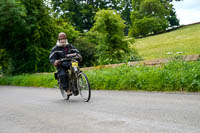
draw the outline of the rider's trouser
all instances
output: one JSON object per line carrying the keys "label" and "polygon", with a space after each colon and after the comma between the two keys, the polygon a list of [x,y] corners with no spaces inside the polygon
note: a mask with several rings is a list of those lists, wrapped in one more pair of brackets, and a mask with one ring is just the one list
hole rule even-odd
{"label": "rider's trouser", "polygon": [[68,90],[69,88],[69,86],[68,83],[69,85],[68,81],[69,77],[67,71],[66,73],[66,69],[60,68],[58,71],[58,77],[60,85],[63,89]]}
{"label": "rider's trouser", "polygon": [[69,81],[68,83],[69,76],[67,72],[68,69],[70,69],[71,63],[72,62],[67,61],[66,62],[62,62],[61,66],[58,68],[58,77],[60,85],[63,89],[68,90],[69,88]]}

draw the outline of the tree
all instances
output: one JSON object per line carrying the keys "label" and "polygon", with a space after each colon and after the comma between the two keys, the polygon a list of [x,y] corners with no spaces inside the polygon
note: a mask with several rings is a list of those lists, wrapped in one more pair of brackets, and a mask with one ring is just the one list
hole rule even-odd
{"label": "tree", "polygon": [[55,41],[57,37],[55,23],[53,19],[49,14],[48,8],[46,6],[43,1],[44,0],[22,0],[22,4],[26,7],[26,15],[27,13],[26,21],[28,25],[31,25],[30,32],[26,35],[27,40],[26,42],[27,46],[26,48],[28,56],[27,67],[28,72],[36,72],[47,71],[52,68],[49,64],[48,55],[49,57],[49,50],[54,46],[56,41]]}
{"label": "tree", "polygon": [[[2,66],[6,66],[7,67],[3,67],[4,71],[8,69],[8,64],[10,64],[14,67],[9,67],[10,68],[11,68],[15,67],[19,69],[19,68],[17,61],[20,62],[23,57],[23,53],[26,52],[23,50],[26,45],[21,39],[22,37],[23,39],[25,34],[26,34],[30,27],[27,25],[26,24],[25,18],[26,16],[25,7],[21,4],[19,0],[3,0],[5,1],[0,1],[0,41],[1,42],[0,49],[3,49],[2,52],[4,51],[4,56],[5,54],[7,58],[6,59],[7,63],[6,64],[2,64]],[[5,62],[5,58],[3,57],[1,62]],[[14,70],[9,70],[12,71]],[[9,61],[8,59],[9,57]]]}
{"label": "tree", "polygon": [[65,19],[59,18],[55,18],[56,32],[56,33],[65,32],[67,34],[67,38],[70,43],[74,42],[76,39],[77,37],[78,39],[79,33],[79,32],[75,30],[73,26],[67,22],[65,21],[63,20]]}
{"label": "tree", "polygon": [[62,17],[65,21],[69,21],[72,25],[76,27],[76,29],[82,32],[86,30],[87,31],[93,26],[94,22],[94,17],[97,11],[103,9],[113,9],[118,11],[123,19],[125,20],[127,24],[130,24],[130,12],[132,7],[131,4],[131,0],[87,0],[66,0],[68,1],[60,0],[52,0],[53,7],[55,12],[56,16]]}
{"label": "tree", "polygon": [[[133,10],[131,13],[131,23],[132,21],[131,27],[129,33],[129,35],[138,37],[139,36],[144,36],[149,34],[153,34],[164,31],[168,28],[171,27],[175,26],[179,26],[179,20],[177,19],[175,9],[174,9],[172,4],[171,3],[173,0],[132,0],[132,4]],[[144,30],[144,29],[145,28],[140,25],[142,25],[149,28]],[[176,1],[182,1],[180,0],[174,0]]]}
{"label": "tree", "polygon": [[170,11],[170,13],[167,17],[168,22],[169,20],[170,26],[169,27],[177,26],[181,25],[179,24],[179,20],[177,18],[176,13],[174,8],[173,7]]}
{"label": "tree", "polygon": [[55,29],[56,29],[54,21],[49,14],[48,10],[42,0],[9,0],[5,1],[1,1],[0,8],[1,19],[0,20],[0,31],[1,35],[0,40],[1,44],[1,48],[6,49],[9,57],[7,72],[14,74],[16,73],[39,72],[48,71],[54,68],[50,65],[48,58],[49,54],[49,50],[54,46],[55,40],[57,36],[55,33]]}
{"label": "tree", "polygon": [[95,55],[97,51],[96,50],[96,39],[95,41],[96,37],[95,34],[89,34],[88,32],[86,33],[82,33],[81,36],[78,37],[73,44],[74,44],[74,45],[80,52],[82,56],[82,60],[83,59],[80,64],[80,66],[88,66],[86,67],[92,66],[96,64],[96,59]]}
{"label": "tree", "polygon": [[[53,7],[55,12],[55,16],[60,17],[72,24],[75,28],[81,32],[88,31],[93,25],[95,21],[94,20],[95,13],[99,10],[104,9],[112,9],[117,11],[120,15],[123,20],[125,20],[126,27],[125,32],[127,34],[129,28],[132,23],[130,18],[132,10],[133,11],[138,11],[143,0],[93,0],[52,0]],[[167,10],[171,13],[166,16],[166,17],[169,23],[170,23],[169,27],[179,25],[179,22],[176,16],[175,11],[171,3],[173,0],[159,0],[160,2],[165,8]],[[180,0],[174,0],[176,1],[182,1]]]}
{"label": "tree", "polygon": [[[7,52],[6,56],[8,64],[9,65],[1,65],[3,66],[7,66],[7,68],[3,67],[11,74],[19,73],[42,72],[54,70],[53,66],[49,62],[49,55],[51,48],[55,45],[57,38],[58,33],[62,31],[68,33],[68,37],[70,42],[75,40],[79,33],[69,24],[61,19],[55,19],[51,17],[47,3],[46,5],[43,0],[9,0],[5,1],[0,1],[0,16],[1,14],[0,23],[0,35],[1,33],[0,40],[1,43],[0,48],[0,52],[3,53]],[[1,62],[5,63],[4,61],[0,61]]]}
{"label": "tree", "polygon": [[[161,3],[164,5],[165,9],[169,11],[169,13],[166,17],[169,23],[169,26],[167,27],[179,26],[179,20],[177,18],[175,9],[174,9],[172,4],[170,3],[174,0],[166,0],[165,1],[161,0]],[[175,0],[176,1],[183,1],[181,0]]]}
{"label": "tree", "polygon": [[145,36],[145,35],[157,33],[163,31],[168,27],[169,23],[167,19],[166,20],[166,16],[168,16],[169,12],[160,1],[161,0],[143,0],[141,1],[137,0],[133,0],[133,9],[134,7],[135,11],[133,11],[131,15],[132,22],[131,31],[130,29],[129,35],[136,36]]}
{"label": "tree", "polygon": [[[94,21],[93,20],[94,14],[95,16],[96,9],[94,6],[93,1],[89,0],[70,0],[64,1],[56,0],[52,0],[53,6],[55,12],[57,17],[60,17],[72,24],[72,26],[75,26],[77,30],[81,31],[82,33],[85,29],[86,30],[90,29]],[[96,6],[100,6],[102,5],[98,5]]]}
{"label": "tree", "polygon": [[8,59],[8,54],[5,49],[0,49],[0,73],[4,73],[6,70],[7,67],[8,69],[8,61],[9,57]]}
{"label": "tree", "polygon": [[120,62],[125,59],[126,56],[130,53],[127,41],[124,41],[124,33],[123,31],[125,27],[124,21],[123,21],[118,13],[114,10],[101,10],[97,12],[95,18],[95,23],[90,32],[94,32],[92,33],[97,34],[97,47],[96,45],[97,53],[96,53],[98,64],[103,64],[116,63]]}

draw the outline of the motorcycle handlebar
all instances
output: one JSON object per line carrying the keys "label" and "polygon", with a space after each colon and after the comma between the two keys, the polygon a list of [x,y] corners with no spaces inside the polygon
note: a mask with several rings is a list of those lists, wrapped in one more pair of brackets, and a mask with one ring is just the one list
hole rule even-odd
{"label": "motorcycle handlebar", "polygon": [[74,59],[80,59],[80,58],[77,53],[75,54],[68,54],[66,57],[59,60],[61,62],[66,61],[70,61]]}

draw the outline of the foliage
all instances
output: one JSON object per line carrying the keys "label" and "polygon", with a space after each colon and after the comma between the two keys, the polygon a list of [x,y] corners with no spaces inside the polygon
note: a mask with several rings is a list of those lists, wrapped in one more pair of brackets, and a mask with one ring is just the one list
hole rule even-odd
{"label": "foliage", "polygon": [[[143,36],[154,33],[159,33],[157,32],[161,31],[167,27],[167,22],[168,24],[167,20],[155,17],[145,17],[142,19],[140,19],[134,22],[133,23],[133,24],[135,28],[134,28],[130,30],[130,34],[134,34],[136,36]],[[132,31],[133,30],[135,31]]]}
{"label": "foliage", "polygon": [[[94,52],[98,58],[102,54],[100,46],[100,41],[104,42],[105,45],[108,42],[117,43],[111,47],[118,51],[113,54],[114,59],[110,58],[107,52],[100,62],[106,63],[127,61],[126,60],[136,56],[137,51],[132,51],[132,55],[126,47],[127,42],[119,34],[107,37],[107,40],[98,40],[104,36],[96,32],[90,32],[89,35],[78,37],[80,33],[73,29],[73,26],[82,32],[89,30],[94,25],[94,17],[97,11],[101,9],[116,9],[117,11],[125,21],[123,23],[127,24],[125,28],[125,33],[128,32],[130,22],[130,12],[132,9],[132,0],[112,0],[108,1],[96,0],[66,0],[68,1],[60,0],[52,0],[55,13],[50,12],[48,1],[40,0],[6,0],[0,1],[0,35],[0,66],[3,71],[12,74],[21,73],[36,72],[53,71],[54,69],[50,64],[48,58],[50,50],[55,44],[58,32],[62,31],[66,32],[70,43],[73,43],[76,39],[76,44],[82,51],[85,57],[84,62],[86,66],[93,64],[97,64],[94,54]],[[171,15],[165,16],[172,26],[171,20],[175,24],[177,24],[175,13],[175,10],[171,10],[173,7],[169,3],[173,0],[168,0],[166,1],[160,0],[165,9],[170,9],[170,14]],[[146,18],[140,21],[134,25],[144,24],[144,27],[150,28],[145,25],[149,22],[155,24],[150,29],[163,29],[163,25],[157,22],[164,22],[166,21]],[[134,17],[137,19],[142,19],[139,11],[134,9],[139,17]],[[142,32],[140,30],[136,30],[132,27],[132,33]],[[149,8],[145,8],[149,6],[144,6],[142,12],[147,12]],[[142,30],[144,35],[151,31],[147,30]],[[95,50],[101,51],[96,53]],[[138,3],[138,7],[142,6]],[[95,42],[96,38],[99,42]],[[156,32],[155,30],[151,32]]]}
{"label": "foliage", "polygon": [[80,65],[81,66],[88,66],[86,67],[92,66],[96,64],[96,56],[95,58],[96,50],[96,40],[95,42],[96,35],[94,34],[86,33],[84,34],[83,34],[76,39],[74,43],[74,46],[79,50],[81,54],[83,59]]}
{"label": "foliage", "polygon": [[[125,20],[126,26],[125,33],[127,33],[128,29],[131,24],[131,18],[130,20],[131,11],[138,11],[140,6],[140,3],[145,0],[95,0],[52,0],[52,3],[55,14],[55,16],[60,17],[62,17],[65,21],[69,21],[72,25],[76,27],[76,29],[82,32],[90,30],[94,23],[94,17],[97,11],[104,9],[106,10],[110,9],[115,10],[119,13],[122,19]],[[174,0],[157,0],[161,2],[165,9],[169,11],[171,13],[166,17],[170,24],[169,27],[179,25],[179,22],[176,16],[175,11],[171,3]],[[178,1],[182,1],[180,0],[175,0]]]}
{"label": "foliage", "polygon": [[[16,60],[20,63],[22,63],[21,60],[24,55],[23,56],[24,51],[22,51],[26,46],[25,42],[24,44],[23,41],[24,36],[29,30],[30,26],[27,25],[25,20],[26,14],[25,7],[18,1],[20,0],[14,1],[16,0],[9,0],[5,1],[0,1],[0,17],[1,15],[0,22],[0,35],[1,33],[0,40],[1,43],[0,48],[4,50],[0,52],[2,52],[6,53],[4,55],[6,54],[7,58],[1,57],[2,61],[3,62],[7,61],[8,63],[3,63],[4,67],[3,66],[4,72],[8,66],[8,64],[13,65],[13,66],[18,63],[14,60]],[[8,57],[12,59],[12,62],[9,62]],[[17,65],[16,68],[18,68]]]}
{"label": "foliage", "polygon": [[57,28],[56,32],[58,33],[63,32],[65,32],[67,36],[67,40],[68,39],[70,43],[74,42],[77,37],[78,39],[79,33],[79,32],[75,30],[73,26],[69,23],[64,21],[64,19],[60,18],[55,18],[56,30]]}
{"label": "foliage", "polygon": [[96,47],[97,51],[96,55],[98,64],[102,64],[117,63],[121,62],[125,60],[129,60],[126,57],[130,54],[129,45],[128,47],[128,42],[123,39],[125,38],[123,30],[125,27],[124,21],[121,19],[119,14],[117,14],[117,12],[113,10],[101,10],[96,14],[95,18],[95,22],[96,21],[94,25],[90,31],[91,32],[94,34],[96,34],[97,37],[96,42],[97,40],[97,45]]}
{"label": "foliage", "polygon": [[[161,2],[164,6],[166,10],[168,10],[169,13],[166,17],[169,23],[169,24],[168,28],[169,27],[179,26],[179,21],[176,15],[176,13],[175,9],[174,9],[172,4],[171,3],[173,0],[163,0],[165,1],[161,0]],[[175,0],[176,1],[183,1],[181,0]]]}
{"label": "foliage", "polygon": [[94,23],[94,19],[96,12],[102,9],[114,9],[118,11],[121,15],[121,17],[125,20],[127,24],[130,24],[131,23],[130,18],[131,4],[131,0],[108,0],[110,1],[100,0],[70,0],[64,1],[56,0],[52,0],[52,4],[55,12],[55,16],[60,17],[62,17],[66,22],[66,20],[70,22],[74,27],[75,25],[76,29],[82,32],[86,30],[87,31],[92,27]]}
{"label": "foliage", "polygon": [[159,1],[161,0],[143,0],[141,1],[135,1],[133,4],[133,8],[136,10],[132,12],[131,16],[132,24],[129,34],[131,36],[136,36],[136,37],[140,36],[144,36],[150,34],[154,34],[163,31],[167,28],[169,24],[168,21],[165,16],[169,15],[169,11],[165,9],[164,5]]}
{"label": "foliage", "polygon": [[177,18],[176,13],[174,8],[173,7],[170,11],[170,13],[167,17],[168,22],[169,20],[170,26],[170,27],[177,26],[179,26],[179,20]]}
{"label": "foliage", "polygon": [[[72,0],[63,1],[57,0],[52,0],[54,11],[55,9],[56,15],[57,16],[61,16],[65,21],[69,21],[72,25],[76,27],[76,29],[83,32],[85,30],[90,29],[93,23],[93,16],[94,18],[96,8],[94,7],[93,6],[91,2],[92,1],[80,0],[76,0],[78,1]],[[90,2],[91,4],[89,4]]]}
{"label": "foliage", "polygon": [[[9,74],[23,73],[38,72],[52,71],[54,70],[53,66],[49,62],[49,55],[51,48],[55,45],[57,38],[58,33],[62,31],[66,32],[68,36],[69,42],[73,42],[77,38],[79,34],[69,23],[65,22],[60,18],[59,19],[55,19],[50,16],[49,8],[45,4],[43,0],[10,0],[6,1],[2,1],[0,5],[0,13],[1,17],[0,22],[0,34],[1,32],[0,40],[1,44],[0,49],[3,49],[7,56],[6,57],[0,57],[2,59],[3,65],[1,64],[6,71],[3,71]],[[9,63],[5,63],[4,59]]]}
{"label": "foliage", "polygon": [[8,68],[8,58],[9,60],[8,54],[5,49],[0,49],[0,73],[2,73],[6,71],[6,68]]}
{"label": "foliage", "polygon": [[91,38],[95,36],[94,35],[90,35],[87,33],[83,34],[85,33],[80,34],[79,32],[74,29],[74,27],[67,22],[63,21],[65,20],[61,18],[55,18],[56,24],[56,26],[58,33],[61,32],[65,32],[70,43],[72,43],[80,52],[83,58],[82,63],[81,61],[80,66],[90,66],[94,64],[95,64],[95,56],[94,56],[96,51],[95,46],[96,46],[95,41],[91,41],[94,40]]}
{"label": "foliage", "polygon": [[200,91],[200,74],[199,70],[200,66],[200,62],[172,62],[168,64],[161,67],[148,67],[140,66],[134,67],[122,66],[117,68],[113,68],[98,70],[87,71],[87,74],[93,89],[117,90],[137,90],[158,91]]}
{"label": "foliage", "polygon": [[55,22],[49,14],[48,8],[46,6],[43,1],[44,0],[21,0],[23,5],[25,6],[27,16],[25,20],[26,20],[27,25],[31,25],[28,33],[26,34],[24,43],[26,44],[25,51],[26,53],[22,54],[27,56],[24,59],[24,66],[22,66],[21,71],[24,72],[39,72],[48,71],[53,68],[52,67],[49,62],[48,58],[49,54],[49,50],[51,49],[54,44],[56,36],[55,26]]}
{"label": "foliage", "polygon": [[[138,66],[132,67],[124,65],[120,67],[114,68],[101,69],[85,71],[85,72],[88,77],[92,89],[115,90],[133,90],[156,91],[177,91],[196,92],[200,92],[200,71],[199,73],[200,66],[200,62],[188,62],[177,61],[158,67]],[[15,85],[26,86],[49,87],[54,87],[57,85],[57,81],[53,78],[53,72],[48,74],[37,74],[16,76],[10,77],[6,77],[0,78],[0,85]]]}
{"label": "foliage", "polygon": [[0,84],[3,85],[8,85],[23,86],[27,86],[44,87],[49,87],[54,88],[52,87],[57,87],[57,82],[54,78],[54,77],[53,73],[49,74],[41,73],[37,73],[39,74],[26,74],[13,76],[9,76],[1,78],[0,79]]}
{"label": "foliage", "polygon": [[132,4],[133,10],[131,13],[131,18],[132,24],[130,28],[129,34],[130,36],[141,37],[151,34],[154,34],[165,31],[168,27],[178,26],[179,24],[179,20],[177,19],[175,10],[170,2],[172,2],[172,0],[132,0]]}

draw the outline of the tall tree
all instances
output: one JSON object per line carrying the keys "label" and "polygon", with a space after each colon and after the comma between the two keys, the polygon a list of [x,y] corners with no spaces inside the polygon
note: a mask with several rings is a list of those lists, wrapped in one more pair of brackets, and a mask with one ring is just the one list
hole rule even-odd
{"label": "tall tree", "polygon": [[115,63],[122,61],[130,51],[129,52],[128,44],[125,40],[124,42],[124,33],[123,31],[125,27],[124,21],[123,20],[117,12],[113,10],[102,10],[98,11],[95,17],[95,23],[90,32],[98,34],[97,35],[97,52],[96,54],[98,63],[100,64],[104,64]]}
{"label": "tall tree", "polygon": [[166,30],[166,28],[171,27],[177,25],[179,25],[179,22],[176,16],[175,11],[172,4],[169,2],[172,2],[172,0],[132,0],[133,11],[132,11],[131,15],[131,19],[132,23],[129,34],[130,35],[138,37],[139,36],[145,36],[145,35],[157,33]]}
{"label": "tall tree", "polygon": [[[176,15],[176,13],[175,9],[174,9],[172,4],[171,3],[173,0],[164,0],[160,0],[163,5],[164,5],[165,9],[169,11],[169,13],[166,17],[170,25],[169,26],[169,27],[178,26],[179,25],[179,21]],[[175,1],[184,1],[182,0],[174,0]]]}
{"label": "tall tree", "polygon": [[9,63],[8,69],[10,73],[20,73],[35,72],[48,71],[52,68],[49,64],[48,58],[49,54],[49,51],[53,46],[56,41],[55,24],[49,13],[47,8],[43,1],[44,0],[7,0],[1,2],[0,15],[1,13],[0,28],[0,34],[1,32],[0,42],[2,43],[1,47],[7,50],[10,58]]}
{"label": "tall tree", "polygon": [[89,29],[93,23],[93,18],[96,11],[93,11],[96,9],[90,3],[94,4],[93,3],[93,1],[88,0],[70,0],[64,1],[56,0],[52,0],[53,6],[54,9],[57,16],[59,16],[64,19],[70,23],[74,26],[75,26],[77,30],[82,31]]}
{"label": "tall tree", "polygon": [[[23,57],[23,53],[25,53],[25,51],[23,50],[26,46],[25,42],[24,44],[24,39],[22,39],[29,29],[30,28],[26,23],[26,19],[25,21],[26,14],[25,7],[21,4],[19,0],[2,0],[4,1],[0,1],[0,43],[0,49],[5,49],[0,51],[4,52],[2,51],[6,52],[7,57],[9,57],[9,61],[8,59],[6,60],[10,67],[8,68],[9,67],[4,68],[4,70],[13,71],[15,66],[18,70],[18,67],[19,69],[18,62],[22,63],[21,60]],[[5,57],[1,59],[3,60],[6,58]],[[6,61],[2,61],[0,62],[4,62]]]}

